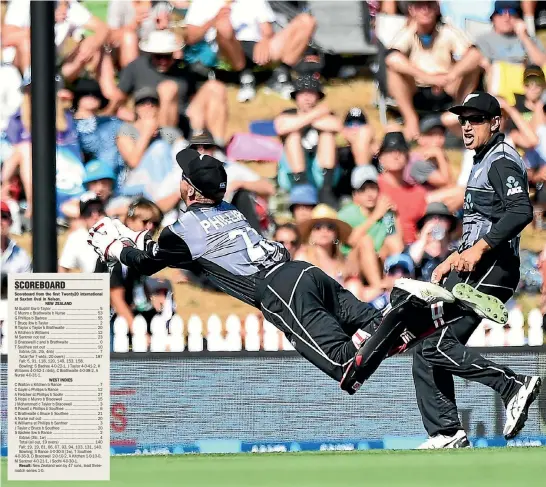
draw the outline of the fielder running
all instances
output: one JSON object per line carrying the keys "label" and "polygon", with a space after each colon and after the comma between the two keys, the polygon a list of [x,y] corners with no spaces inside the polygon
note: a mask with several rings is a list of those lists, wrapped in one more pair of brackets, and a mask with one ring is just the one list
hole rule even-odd
{"label": "fielder running", "polygon": [[[235,207],[222,201],[226,187],[227,177],[222,163],[211,156],[202,155],[191,149],[186,149],[177,154],[177,161],[182,170],[181,196],[188,209],[177,222],[163,230],[156,243],[144,232],[133,232],[118,221],[104,218],[91,229],[89,242],[104,261],[111,263],[119,261],[143,274],[151,275],[167,267],[191,269],[203,272],[221,289],[232,296],[261,310],[266,319],[278,327],[301,355],[331,377],[340,382],[342,388],[352,395],[387,356],[404,351],[445,324],[441,314],[441,302],[454,303],[453,293],[433,284],[401,279],[393,293],[393,304],[384,317],[369,304],[361,302],[318,268],[305,262],[291,261],[288,252],[281,244],[264,239],[252,229],[244,217]],[[506,310],[500,301],[493,298],[486,302],[471,295],[472,288],[468,287],[461,305],[471,305],[484,316],[500,322],[506,321]],[[417,309],[428,319],[416,320],[409,324],[403,318]]]}

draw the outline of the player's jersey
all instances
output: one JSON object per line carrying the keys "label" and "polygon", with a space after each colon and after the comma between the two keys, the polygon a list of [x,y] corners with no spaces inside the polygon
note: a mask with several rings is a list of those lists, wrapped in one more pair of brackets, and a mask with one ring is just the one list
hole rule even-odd
{"label": "player's jersey", "polygon": [[459,252],[466,250],[483,238],[494,248],[512,255],[519,255],[519,232],[527,225],[530,212],[532,218],[532,209],[529,199],[527,178],[525,165],[516,150],[505,142],[503,134],[498,134],[481,150],[475,155],[465,194],[463,224],[463,233]]}
{"label": "player's jersey", "polygon": [[274,267],[291,259],[290,255],[282,244],[265,239],[252,228],[242,214],[233,205],[223,202],[219,205],[191,205],[187,212],[183,214],[177,222],[164,229],[157,243],[149,241],[144,256],[132,249],[122,251],[122,261],[131,267],[135,267],[148,275],[166,266],[191,269],[197,272],[203,271],[212,282],[225,292],[251,305],[256,305],[256,289],[259,281]]}

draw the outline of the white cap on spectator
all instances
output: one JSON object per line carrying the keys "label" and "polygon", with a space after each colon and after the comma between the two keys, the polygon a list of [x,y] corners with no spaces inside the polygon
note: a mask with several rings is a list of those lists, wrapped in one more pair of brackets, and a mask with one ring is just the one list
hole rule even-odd
{"label": "white cap on spectator", "polygon": [[366,165],[362,166],[359,166],[353,169],[351,176],[351,185],[354,190],[361,189],[364,184],[368,182],[372,182],[377,183],[378,179],[378,174],[377,170],[374,166],[370,165]]}
{"label": "white cap on spectator", "polygon": [[159,54],[166,54],[175,52],[183,48],[184,44],[179,41],[174,33],[168,30],[161,30],[159,31],[154,31],[149,34],[148,38],[139,42],[139,49],[145,52]]}

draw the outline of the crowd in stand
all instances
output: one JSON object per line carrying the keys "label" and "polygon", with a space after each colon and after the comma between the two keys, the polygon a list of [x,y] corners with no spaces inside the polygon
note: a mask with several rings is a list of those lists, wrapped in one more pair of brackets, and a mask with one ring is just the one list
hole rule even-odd
{"label": "crowd in stand", "polygon": [[[460,235],[464,193],[474,154],[464,150],[460,175],[456,174],[445,143],[461,148],[459,120],[446,109],[478,88],[496,95],[502,105],[504,134],[525,158],[536,208],[536,227],[542,229],[546,177],[545,48],[536,34],[542,25],[542,2],[486,1],[471,4],[454,1],[363,2],[371,19],[370,39],[381,48],[377,59],[384,67],[387,102],[401,117],[376,134],[360,99],[343,117],[333,112],[323,87],[325,60],[329,59],[313,39],[319,25],[304,2],[289,2],[294,14],[278,23],[278,14],[266,0],[109,1],[105,19],[92,14],[86,2],[58,0],[55,10],[55,40],[57,48],[57,215],[59,227],[70,232],[59,261],[59,271],[105,271],[86,242],[87,230],[103,215],[118,216],[133,228],[156,230],[175,221],[181,208],[179,190],[180,172],[173,156],[187,145],[225,161],[228,180],[226,199],[240,210],[259,233],[282,242],[294,258],[314,263],[362,299],[384,308],[396,277],[404,276],[428,280],[433,269],[455,248]],[[1,102],[2,262],[3,290],[6,272],[24,272],[30,268],[30,258],[7,236],[31,230],[32,194],[30,28],[30,0],[1,1]],[[246,140],[247,149],[269,137],[282,144],[282,151],[270,159],[278,162],[275,180],[264,179],[230,154],[229,113],[240,110],[255,97],[258,89],[294,103]],[[129,274],[119,267],[112,274],[112,311],[131,322],[134,314],[174,313],[173,287],[168,281]],[[522,289],[539,293],[546,271],[541,256],[523,261]],[[176,280],[212,289],[206,277],[180,271]],[[270,209],[270,201],[278,201],[285,194],[291,218],[282,218]],[[228,85],[219,79],[231,80],[237,90],[236,103],[228,103]],[[262,72],[271,73],[262,87],[256,82]]]}

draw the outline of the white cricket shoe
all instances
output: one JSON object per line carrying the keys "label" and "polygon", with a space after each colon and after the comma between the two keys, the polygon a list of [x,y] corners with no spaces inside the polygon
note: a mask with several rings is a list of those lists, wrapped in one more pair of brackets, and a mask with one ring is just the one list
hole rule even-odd
{"label": "white cricket shoe", "polygon": [[237,101],[240,103],[244,103],[250,101],[255,98],[256,94],[255,82],[255,78],[251,72],[244,72],[240,78],[240,86],[239,90],[237,94]]}
{"label": "white cricket shoe", "polygon": [[442,302],[453,303],[455,298],[452,293],[438,285],[427,282],[419,281],[407,278],[400,278],[395,281],[394,287],[398,288],[412,295],[428,304],[433,304],[442,301]]}
{"label": "white cricket shoe", "polygon": [[541,378],[537,376],[526,376],[523,384],[513,398],[508,402],[506,410],[506,420],[503,432],[505,439],[509,440],[515,437],[523,428],[527,419],[529,407],[535,400],[539,394],[541,386]]}
{"label": "white cricket shoe", "polygon": [[441,434],[431,437],[416,449],[441,449],[464,448],[470,448],[470,443],[464,430],[458,430],[455,434],[451,436],[441,435]]}

